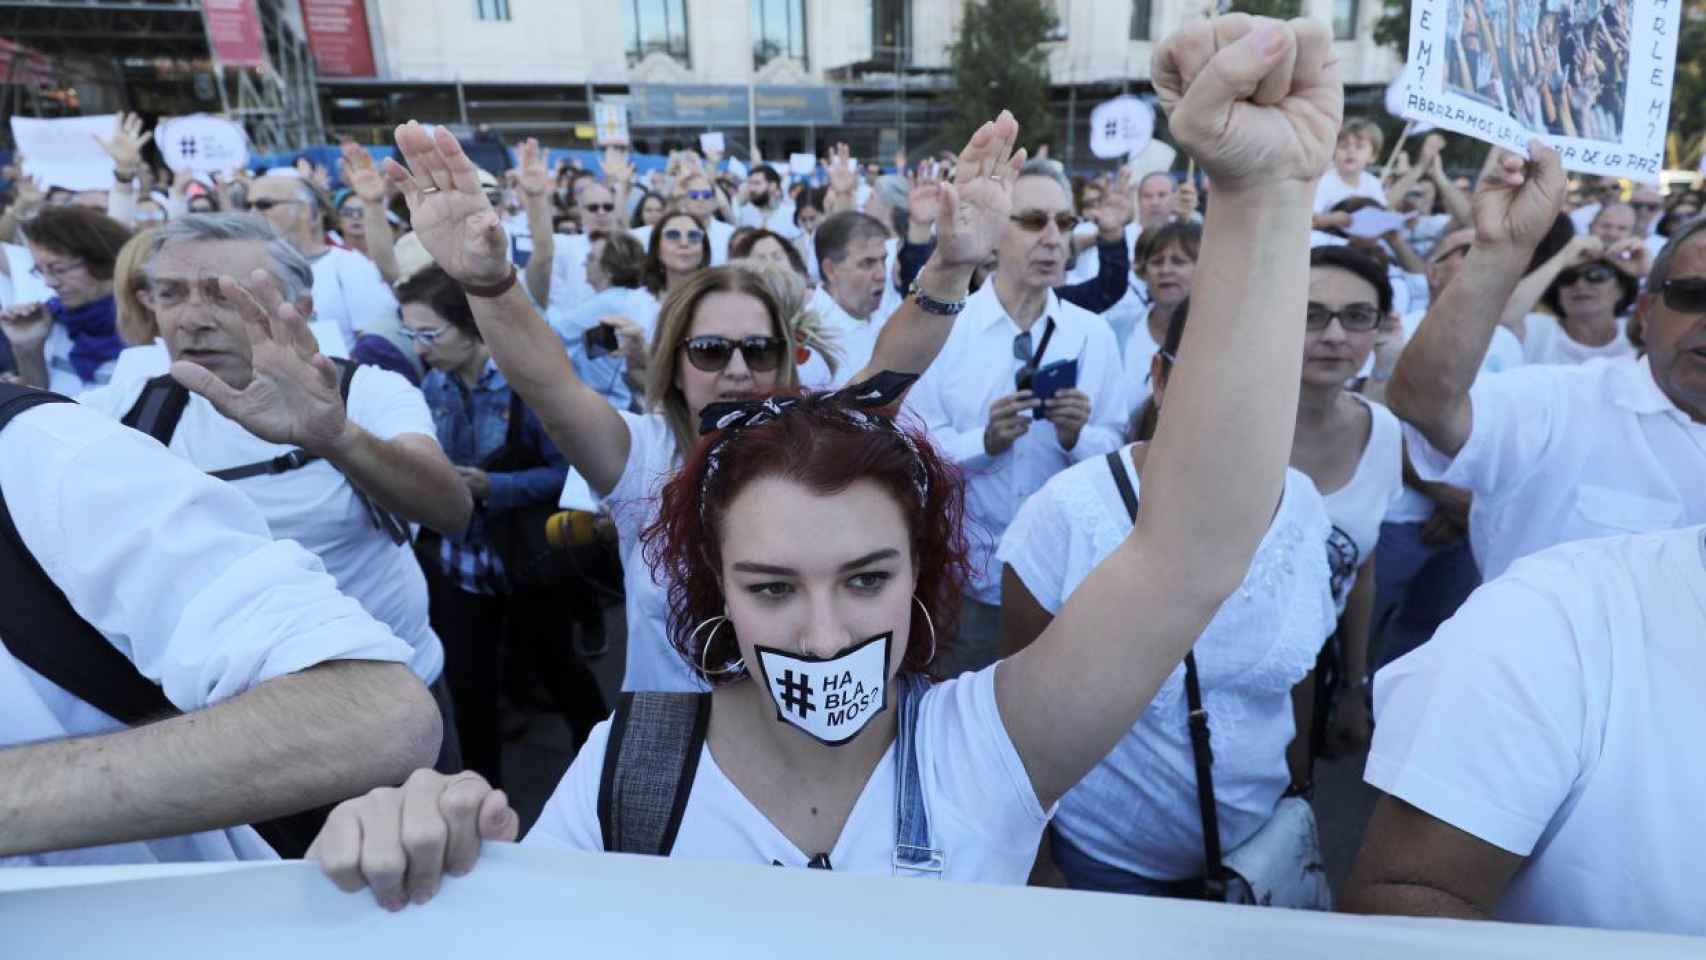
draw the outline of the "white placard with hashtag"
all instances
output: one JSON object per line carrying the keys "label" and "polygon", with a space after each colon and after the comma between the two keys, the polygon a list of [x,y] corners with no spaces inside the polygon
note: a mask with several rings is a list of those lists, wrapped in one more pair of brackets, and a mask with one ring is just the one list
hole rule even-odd
{"label": "white placard with hashtag", "polygon": [[176,172],[186,171],[199,175],[229,173],[247,165],[249,158],[248,138],[242,126],[226,118],[206,113],[163,119],[156,128],[155,139],[169,168]]}

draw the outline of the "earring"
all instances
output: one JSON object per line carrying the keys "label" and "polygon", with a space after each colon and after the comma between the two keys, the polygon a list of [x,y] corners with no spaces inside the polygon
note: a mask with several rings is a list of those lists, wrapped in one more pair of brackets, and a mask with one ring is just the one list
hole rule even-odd
{"label": "earring", "polygon": [[937,639],[932,617],[928,609],[916,595],[912,598],[923,614],[930,632],[931,644],[930,653],[926,660],[926,664],[933,662],[937,649]]}
{"label": "earring", "polygon": [[711,629],[700,655],[699,668],[702,674],[708,678],[726,676],[734,676],[744,673],[746,669],[743,659],[738,659],[716,671],[712,671],[706,664],[706,655],[709,651],[711,639],[722,624],[728,622],[727,615],[719,615],[703,621],[694,628],[689,638],[689,649],[708,625]]}

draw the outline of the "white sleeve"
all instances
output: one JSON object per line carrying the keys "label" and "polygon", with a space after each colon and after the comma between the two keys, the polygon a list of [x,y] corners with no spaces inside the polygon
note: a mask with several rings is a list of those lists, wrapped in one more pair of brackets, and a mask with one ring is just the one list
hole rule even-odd
{"label": "white sleeve", "polygon": [[419,434],[437,440],[437,429],[423,393],[397,373],[370,365],[359,366],[351,383],[348,417],[381,440],[389,440],[404,434]]}
{"label": "white sleeve", "polygon": [[654,511],[651,502],[656,492],[654,484],[657,476],[673,468],[674,446],[666,422],[648,416],[617,410],[630,434],[629,454],[621,475],[610,491],[601,497],[601,504],[607,508],[619,529],[630,528],[635,532],[648,521]]}
{"label": "white sleeve", "polygon": [[[547,308],[571,309],[577,300],[575,292],[581,272],[576,270],[575,255],[577,246],[568,235],[558,234],[553,237],[553,256]],[[584,270],[584,260],[579,266]]]}
{"label": "white sleeve", "polygon": [[1495,497],[1511,489],[1538,470],[1551,444],[1560,406],[1565,402],[1560,386],[1561,377],[1575,368],[1538,366],[1522,368],[1478,380],[1470,391],[1471,425],[1470,436],[1454,458],[1434,448],[1417,428],[1405,424],[1405,437],[1412,464],[1421,480],[1467,488],[1476,494]]}
{"label": "white sleeve", "polygon": [[409,662],[413,650],[339,591],[316,557],[293,541],[274,541],[256,506],[233,486],[210,478],[151,439],[77,405],[56,403],[28,411],[0,432],[0,485],[23,542],[80,615],[102,633],[181,709],[188,711],[231,697],[263,681],[336,658]]}
{"label": "white sleeve", "polygon": [[351,328],[359,333],[381,333],[397,326],[400,310],[397,300],[372,261],[358,253],[343,258],[338,265],[339,278]]}
{"label": "white sleeve", "polygon": [[1583,767],[1580,752],[1586,716],[1579,638],[1553,596],[1509,575],[1482,587],[1425,645],[1378,671],[1374,701],[1378,718],[1364,776],[1367,782],[1443,821],[1513,853],[1528,856],[1567,796]]}
{"label": "white sleeve", "polygon": [[601,852],[604,848],[598,810],[598,797],[612,721],[605,719],[593,728],[523,841],[524,845]]}
{"label": "white sleeve", "polygon": [[994,680],[999,664],[938,684],[928,692],[920,710],[917,733],[922,784],[934,835],[969,835],[983,838],[990,846],[1016,852],[1027,848],[1033,853],[1052,811],[1042,809],[1032,782],[999,714]]}
{"label": "white sleeve", "polygon": [[984,444],[986,418],[967,429],[958,429],[952,422],[942,394],[948,387],[948,368],[953,362],[942,363],[952,345],[951,333],[949,342],[908,392],[902,406],[914,416],[940,451],[964,470],[987,468],[997,460],[987,455]]}
{"label": "white sleeve", "polygon": [[1053,494],[1061,473],[1025,500],[1003,535],[996,551],[997,559],[1013,570],[1039,605],[1052,614],[1058,612],[1066,598],[1065,579],[1068,556],[1074,530],[1071,523]]}

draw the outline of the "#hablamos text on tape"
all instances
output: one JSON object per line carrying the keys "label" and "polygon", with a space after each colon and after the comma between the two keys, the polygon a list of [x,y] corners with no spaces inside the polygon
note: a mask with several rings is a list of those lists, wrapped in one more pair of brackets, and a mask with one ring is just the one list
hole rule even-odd
{"label": "#hablamos text on tape", "polygon": [[1413,4],[1410,45],[1401,116],[1469,135],[1526,156],[1528,139],[1537,137],[1560,151],[1566,169],[1655,181],[1662,167],[1683,0],[1418,0]]}

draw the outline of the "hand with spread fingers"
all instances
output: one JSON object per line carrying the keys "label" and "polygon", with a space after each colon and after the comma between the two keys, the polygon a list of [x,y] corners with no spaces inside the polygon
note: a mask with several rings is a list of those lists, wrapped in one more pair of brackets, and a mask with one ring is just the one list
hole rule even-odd
{"label": "hand with spread fingers", "polygon": [[942,180],[938,174],[936,164],[931,161],[920,162],[918,169],[911,178],[908,200],[909,220],[911,224],[926,228],[934,223],[940,206]]}
{"label": "hand with spread fingers", "polygon": [[545,160],[545,155],[536,138],[527,138],[520,144],[519,155],[520,167],[516,185],[528,198],[545,196],[552,188],[553,180]]}
{"label": "hand with spread fingers", "polygon": [[1103,242],[1113,242],[1123,240],[1125,230],[1135,217],[1133,179],[1130,167],[1122,167],[1115,178],[1103,191],[1100,201],[1092,214],[1098,230],[1098,239]]}
{"label": "hand with spread fingers", "polygon": [[209,400],[218,411],[264,441],[297,446],[317,456],[329,457],[344,437],[349,423],[339,387],[340,371],[332,361],[320,353],[306,319],[311,313],[306,298],[295,304],[284,301],[276,282],[265,270],[256,270],[240,284],[230,276],[218,278],[221,295],[236,306],[243,319],[250,344],[252,376],[246,385],[236,388],[200,364],[182,360],[172,363],[170,374],[183,386]]}
{"label": "hand with spread fingers", "polygon": [[973,136],[958,156],[952,181],[942,183],[936,218],[937,246],[930,263],[969,274],[988,257],[1008,224],[1012,185],[1026,159],[1025,149],[1013,150],[1020,130],[1011,112],[1003,111],[996,120],[985,123]]}
{"label": "hand with spread fingers", "polygon": [[109,137],[92,136],[113,161],[115,175],[119,180],[128,181],[137,176],[142,170],[141,150],[152,138],[152,132],[143,132],[143,122],[139,115],[127,112],[116,115],[113,134]]}
{"label": "hand with spread fingers", "polygon": [[356,196],[366,203],[384,203],[386,191],[385,180],[374,163],[371,154],[353,141],[345,140],[340,143],[342,177]]}
{"label": "hand with spread fingers", "polygon": [[413,121],[397,127],[394,139],[408,167],[388,157],[383,168],[388,179],[401,190],[409,209],[414,232],[434,261],[459,283],[489,287],[503,282],[510,274],[509,242],[497,214],[480,187],[475,167],[453,135],[441,125],[430,131]]}
{"label": "hand with spread fingers", "polygon": [[1330,161],[1343,115],[1343,88],[1329,27],[1320,21],[1301,19],[1287,22],[1232,13],[1185,25],[1160,44],[1153,60],[1153,81],[1179,148],[1195,158],[1212,179],[1217,193],[1236,193],[1283,181],[1313,183]]}

